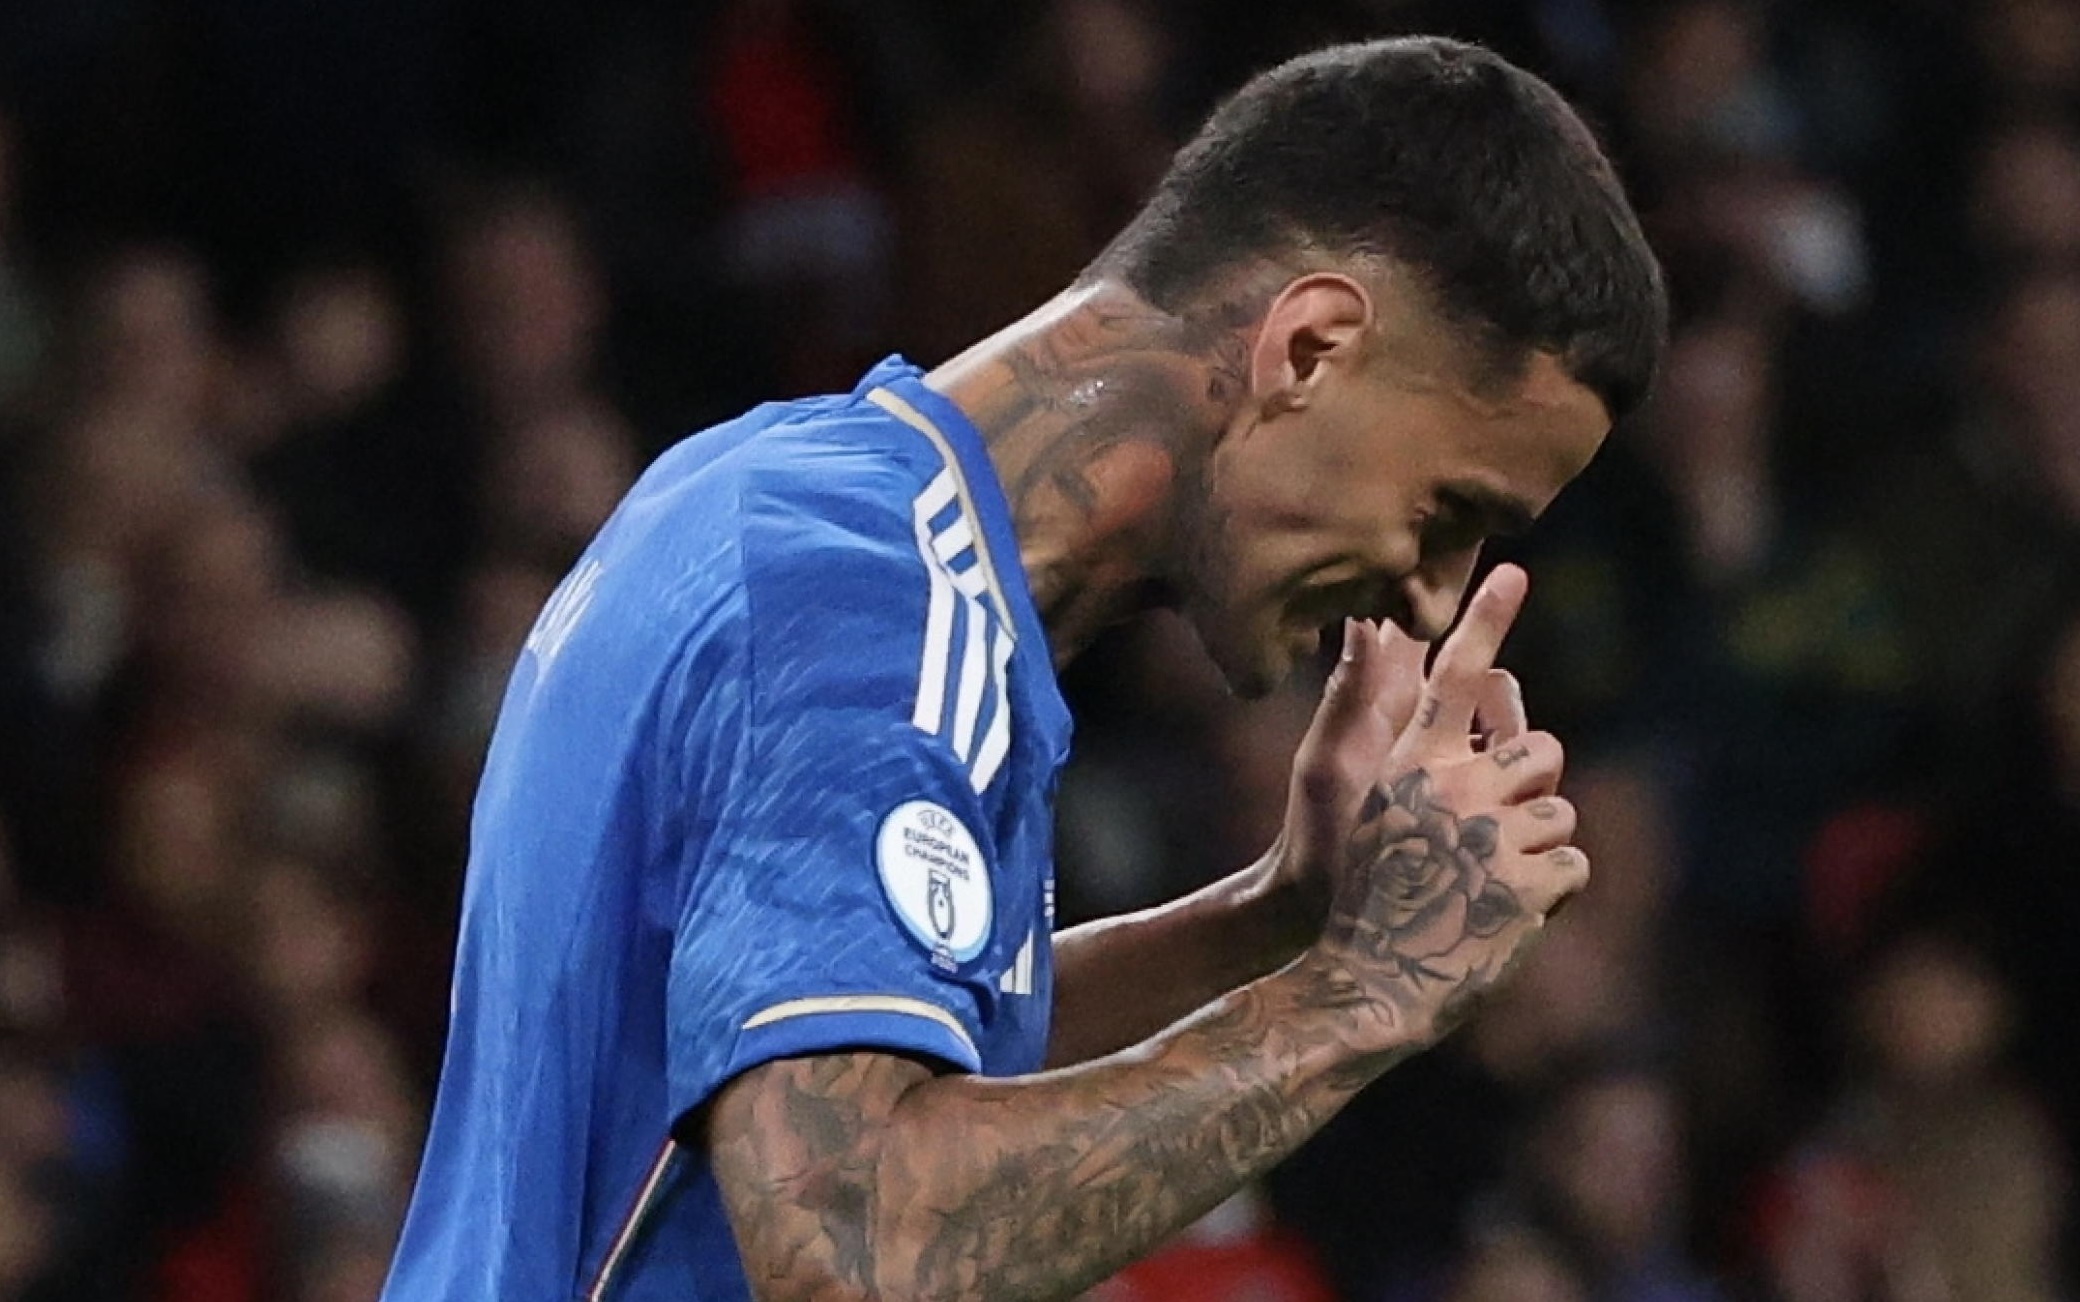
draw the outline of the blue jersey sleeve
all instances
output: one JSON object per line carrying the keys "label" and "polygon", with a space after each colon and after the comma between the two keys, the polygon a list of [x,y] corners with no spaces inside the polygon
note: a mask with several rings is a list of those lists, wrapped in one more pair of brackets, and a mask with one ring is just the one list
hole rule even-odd
{"label": "blue jersey sleeve", "polygon": [[668,983],[668,1063],[674,1106],[683,1114],[736,1074],[777,1057],[864,1047],[924,1056],[956,1070],[974,1071],[1005,963],[996,917],[1004,888],[983,796],[997,736],[1009,724],[1003,684],[1012,636],[982,593],[934,556],[926,538],[894,510],[820,501],[813,515],[784,500],[747,504],[742,549],[742,645],[731,672],[692,671],[686,681],[688,725],[707,732],[688,752],[688,798],[707,811],[692,857]]}

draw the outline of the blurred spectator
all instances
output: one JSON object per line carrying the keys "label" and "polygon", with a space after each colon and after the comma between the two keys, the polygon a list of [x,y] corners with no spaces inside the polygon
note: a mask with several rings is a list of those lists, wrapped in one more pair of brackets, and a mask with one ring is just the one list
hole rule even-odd
{"label": "blurred spectator", "polygon": [[871,180],[844,106],[855,94],[806,5],[794,0],[729,0],[718,19],[705,67],[706,105],[731,168],[733,203],[722,232],[730,277],[752,291],[761,313],[782,344],[783,383],[796,393],[848,389],[883,337],[890,298],[891,229],[888,208]]}
{"label": "blurred spectator", "polygon": [[1870,268],[1859,208],[1840,187],[1778,162],[1733,156],[1698,166],[1694,161],[1673,172],[1658,219],[1671,249],[1693,248],[1725,257],[1754,278],[1747,288],[1761,306],[1779,303],[1827,317],[1841,316],[1863,305],[1869,291]]}
{"label": "blurred spectator", "polygon": [[472,397],[496,423],[507,423],[553,406],[585,391],[594,380],[603,305],[597,272],[573,211],[547,188],[495,183],[487,193],[465,202],[450,239],[445,289],[454,314],[448,330],[462,380]]}
{"label": "blurred spectator", "polygon": [[11,1163],[0,1160],[0,1298],[23,1298],[49,1267],[54,1254],[52,1217],[48,1208],[29,1186],[25,1173]]}
{"label": "blurred spectator", "polygon": [[1488,1236],[1471,1251],[1445,1296],[1446,1302],[1590,1302],[1591,1295],[1577,1271],[1551,1243],[1534,1234],[1514,1231]]}
{"label": "blurred spectator", "polygon": [[356,907],[342,887],[324,877],[313,865],[287,859],[272,859],[256,865],[248,883],[252,931],[246,947],[256,991],[274,1025],[285,1034],[354,1004],[368,989],[374,955],[368,917]]}
{"label": "blurred spectator", "polygon": [[1721,1296],[1685,1258],[1686,1179],[1680,1109],[1672,1081],[1650,1068],[1611,1063],[1559,1083],[1544,1115],[1533,1125],[1525,1151],[1527,1171],[1504,1216],[1521,1217],[1575,1266],[1587,1297],[1615,1302],[1708,1302]]}
{"label": "blurred spectator", "polygon": [[19,148],[15,123],[4,107],[0,107],[0,436],[6,435],[13,405],[24,397],[41,361],[46,330],[38,300],[29,283],[26,269],[19,261],[19,241],[14,214],[18,185]]}
{"label": "blurred spectator", "polygon": [[969,96],[943,106],[918,127],[904,209],[908,238],[901,335],[917,360],[937,363],[1068,286],[1148,195],[1176,143],[1161,111],[1176,57],[1175,40],[1146,7],[1131,0],[1068,0],[1045,9],[1030,37],[1005,45],[1002,72]]}
{"label": "blurred spectator", "polygon": [[35,661],[43,690],[66,702],[91,701],[125,659],[140,628],[140,586],[154,550],[218,479],[220,470],[200,433],[214,350],[206,278],[194,260],[176,251],[135,249],[114,255],[98,268],[63,344],[69,382],[23,487],[35,526],[37,553],[31,560],[39,641]]}
{"label": "blurred spectator", "polygon": [[85,297],[82,327],[71,351],[72,378],[82,403],[133,423],[161,439],[176,440],[193,437],[208,398],[216,345],[214,308],[207,269],[190,253],[175,247],[145,245],[119,251],[100,267]]}
{"label": "blurred spectator", "polygon": [[2069,110],[2080,106],[2080,10],[2065,0],[1985,0],[1973,7],[1980,62],[1999,94],[2013,107]]}
{"label": "blurred spectator", "polygon": [[1690,645],[1679,647],[1681,685],[1669,694],[1682,713],[1667,722],[1688,772],[1670,791],[1680,813],[1687,889],[1708,894],[1735,916],[1786,918],[1795,906],[1801,847],[1842,791],[1876,779],[1903,727],[1911,678],[1906,640],[1886,572],[1863,539],[1783,482],[1778,446],[1798,432],[1784,429],[1773,334],[1765,321],[1735,316],[1692,324],[1674,341],[1650,430],[1659,464],[1682,508],[1691,570],[1703,588]]}
{"label": "blurred spectator", "polygon": [[1561,495],[1529,538],[1503,543],[1497,551],[1528,566],[1535,589],[1504,651],[1505,662],[1524,682],[1527,701],[1536,701],[1538,724],[1569,738],[1571,755],[1598,760],[1638,749],[1652,735],[1683,667],[1679,657],[1699,584],[1688,561],[1682,505],[1654,462],[1641,428],[1618,431],[1577,483],[1582,493]]}
{"label": "blurred spectator", "polygon": [[380,266],[349,257],[313,263],[288,275],[259,336],[233,375],[235,410],[226,413],[222,434],[242,452],[255,485],[277,508],[288,546],[303,572],[322,580],[374,586],[429,621],[441,597],[442,540],[464,524],[455,517],[458,494],[447,478],[459,463],[457,447],[468,443],[459,431],[444,426],[414,392],[408,374],[408,332],[398,288]]}
{"label": "blurred spectator", "polygon": [[1969,1299],[2022,1302],[2057,1297],[2057,1238],[2070,1178],[2041,1114],[2000,1068],[2012,1028],[2012,1001],[2002,981],[1968,948],[1937,932],[1916,932],[1889,944],[1859,992],[1854,1021],[1864,1067],[1854,1088],[1778,1176],[1759,1217],[1761,1246],[1771,1284],[1787,1302],[1845,1302],[1873,1298],[1911,1302]]}
{"label": "blurred spectator", "polygon": [[2080,254],[2080,138],[2059,117],[2046,115],[2018,119],[1999,127],[1982,142],[1973,193],[1974,230],[1987,253],[1997,259],[2017,263],[2070,261]]}
{"label": "blurred spectator", "polygon": [[1699,151],[1750,157],[1789,158],[1798,151],[1801,129],[1798,110],[1767,61],[1768,32],[1765,7],[1742,0],[1676,0],[1651,13],[1628,66],[1628,122],[1645,157],[1666,164]]}
{"label": "blurred spectator", "polygon": [[1902,445],[1873,471],[1860,508],[1860,529],[1886,555],[1928,706],[1947,724],[1947,743],[1970,752],[1962,760],[1983,763],[2003,734],[1986,723],[2023,670],[2030,639],[2049,622],[2075,574],[2075,542],[2080,539],[2080,273],[2044,269],[2020,274],[1993,297],[1971,350],[1966,405],[1944,441]]}
{"label": "blurred spectator", "polygon": [[16,878],[13,847],[6,824],[0,820],[0,1042],[11,1036],[41,1036],[54,1029],[61,1011],[61,984],[57,971],[56,938],[48,916],[25,900]]}
{"label": "blurred spectator", "polygon": [[378,733],[395,722],[414,684],[416,650],[411,629],[402,612],[380,597],[361,592],[339,591],[298,596],[279,605],[260,642],[255,669],[258,689],[264,700],[298,720]]}
{"label": "blurred spectator", "polygon": [[511,428],[493,452],[485,477],[486,497],[483,509],[486,548],[492,554],[536,563],[559,574],[570,566],[636,478],[633,437],[617,414],[597,400],[575,397],[563,404],[531,414]]}
{"label": "blurred spectator", "polygon": [[336,1011],[303,1023],[288,1038],[284,1051],[283,1114],[274,1150],[275,1179],[286,1204],[281,1213],[279,1251],[286,1295],[294,1298],[375,1297],[366,1285],[378,1284],[402,1217],[416,1163],[418,1101],[405,1080],[394,1046],[382,1030],[360,1014]]}
{"label": "blurred spectator", "polygon": [[1087,1295],[1091,1302],[1333,1302],[1335,1296],[1306,1244],[1273,1224],[1259,1194],[1247,1188],[1227,1200],[1168,1245]]}
{"label": "blurred spectator", "polygon": [[[1998,1012],[1979,1054],[2021,1081],[2048,1108],[2056,1135],[2041,1156],[2069,1172],[2080,1124],[2080,1072],[2076,1072],[2062,1013],[2080,982],[2080,954],[2070,942],[2072,919],[2080,914],[2080,878],[2066,869],[2080,821],[2080,620],[2069,603],[2051,623],[1990,709],[2007,723],[1998,739],[1979,748],[1969,772],[1942,774],[1938,796],[1907,808],[1920,833],[1878,878],[1856,942],[1907,919],[1908,925],[1943,936],[1963,928],[1978,945],[1964,950],[1965,959],[1998,975],[1978,975],[1968,990],[1994,992]],[[2063,1228],[2067,1269],[2080,1246],[2070,1215]]]}

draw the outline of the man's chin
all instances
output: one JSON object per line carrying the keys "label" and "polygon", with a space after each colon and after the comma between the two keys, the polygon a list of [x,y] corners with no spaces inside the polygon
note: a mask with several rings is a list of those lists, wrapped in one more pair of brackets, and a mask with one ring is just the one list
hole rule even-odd
{"label": "man's chin", "polygon": [[[1182,612],[1198,643],[1219,674],[1229,694],[1244,701],[1258,700],[1273,694],[1291,678],[1304,659],[1317,653],[1322,643],[1318,631],[1299,633],[1286,628],[1268,636],[1261,628],[1246,632],[1201,622],[1191,610]],[[1221,636],[1232,631],[1240,636]]]}
{"label": "man's chin", "polygon": [[1305,648],[1292,644],[1274,642],[1251,649],[1252,654],[1240,656],[1213,656],[1214,660],[1230,693],[1239,700],[1254,701],[1270,696],[1289,681],[1305,656],[1311,653],[1313,644]]}
{"label": "man's chin", "polygon": [[1257,668],[1245,673],[1228,673],[1224,671],[1223,676],[1231,696],[1243,701],[1257,701],[1268,697],[1280,687],[1289,675],[1290,671],[1279,672],[1261,668]]}

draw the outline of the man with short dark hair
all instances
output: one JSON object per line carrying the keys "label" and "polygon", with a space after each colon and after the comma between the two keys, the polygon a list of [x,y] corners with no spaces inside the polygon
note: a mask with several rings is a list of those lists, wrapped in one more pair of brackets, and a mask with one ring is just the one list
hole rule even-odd
{"label": "man with short dark hair", "polygon": [[[848,395],[764,407],[679,445],[647,473],[543,611],[510,685],[477,804],[448,1056],[421,1178],[387,1298],[1068,1299],[1157,1244],[1287,1154],[1369,1081],[1461,1020],[1585,877],[1555,738],[1528,730],[1513,681],[1491,663],[1526,589],[1519,570],[1497,569],[1424,675],[1424,644],[1451,623],[1487,535],[1526,526],[1584,466],[1650,381],[1667,314],[1658,272],[1619,186],[1588,132],[1549,87],[1483,50],[1435,39],[1335,47],[1272,70],[1218,110],[1126,233],[1061,297],[929,374],[892,359]],[[1107,626],[1156,606],[1180,611],[1239,694],[1266,692],[1341,619],[1344,655],[1298,758],[1284,833],[1256,865],[1171,905],[1054,935],[1049,808],[1069,729],[1053,673]]]}

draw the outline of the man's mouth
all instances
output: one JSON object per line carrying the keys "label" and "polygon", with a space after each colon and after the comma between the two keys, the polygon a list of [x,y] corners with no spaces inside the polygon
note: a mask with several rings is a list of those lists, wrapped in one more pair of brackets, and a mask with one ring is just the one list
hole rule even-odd
{"label": "man's mouth", "polygon": [[1393,585],[1373,582],[1352,582],[1335,585],[1322,589],[1303,605],[1299,612],[1302,622],[1331,630],[1334,634],[1333,641],[1340,641],[1342,624],[1346,618],[1379,623],[1392,622],[1407,632],[1413,619],[1413,612]]}

